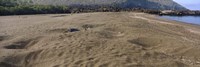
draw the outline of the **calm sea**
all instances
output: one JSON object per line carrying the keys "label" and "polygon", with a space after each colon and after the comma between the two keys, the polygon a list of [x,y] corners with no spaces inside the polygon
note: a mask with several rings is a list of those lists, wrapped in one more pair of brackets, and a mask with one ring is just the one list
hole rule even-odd
{"label": "calm sea", "polygon": [[200,25],[200,16],[161,16],[161,18],[166,18],[167,19],[179,21],[187,23],[197,24]]}

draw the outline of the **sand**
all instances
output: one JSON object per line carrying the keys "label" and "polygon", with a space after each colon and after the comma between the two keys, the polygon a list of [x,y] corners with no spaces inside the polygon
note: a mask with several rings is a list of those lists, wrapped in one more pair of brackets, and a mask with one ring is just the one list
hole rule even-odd
{"label": "sand", "polygon": [[27,15],[9,16],[0,16],[0,67],[200,67],[200,26],[162,19],[156,16],[143,13],[129,12],[96,12],[94,13],[66,14]]}

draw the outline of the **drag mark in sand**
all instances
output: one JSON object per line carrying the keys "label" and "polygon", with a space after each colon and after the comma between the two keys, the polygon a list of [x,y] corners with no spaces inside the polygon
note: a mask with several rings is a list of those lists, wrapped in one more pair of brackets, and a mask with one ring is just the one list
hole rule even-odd
{"label": "drag mark in sand", "polygon": [[200,34],[200,31],[195,30],[191,29],[188,29],[188,31],[192,32],[190,33]]}
{"label": "drag mark in sand", "polygon": [[146,20],[150,23],[158,23],[171,25],[176,25],[176,24],[165,22],[156,20],[150,19],[140,16],[136,15],[138,14],[133,14],[134,16],[131,15],[130,17],[135,18]]}

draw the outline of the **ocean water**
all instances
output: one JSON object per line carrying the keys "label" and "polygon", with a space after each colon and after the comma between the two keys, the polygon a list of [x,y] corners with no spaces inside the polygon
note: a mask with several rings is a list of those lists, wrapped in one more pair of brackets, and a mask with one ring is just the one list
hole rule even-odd
{"label": "ocean water", "polygon": [[200,25],[200,16],[161,16],[159,17],[164,18],[177,21],[188,23],[196,24]]}

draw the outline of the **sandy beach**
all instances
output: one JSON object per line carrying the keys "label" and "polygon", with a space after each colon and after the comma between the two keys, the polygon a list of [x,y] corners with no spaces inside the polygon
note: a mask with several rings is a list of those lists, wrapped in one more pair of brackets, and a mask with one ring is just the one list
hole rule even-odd
{"label": "sandy beach", "polygon": [[200,67],[200,26],[198,25],[188,24],[170,20],[162,19],[157,16],[143,13],[129,12],[96,12],[92,13],[68,14],[55,14],[33,15],[2,16],[0,16],[0,67]]}

